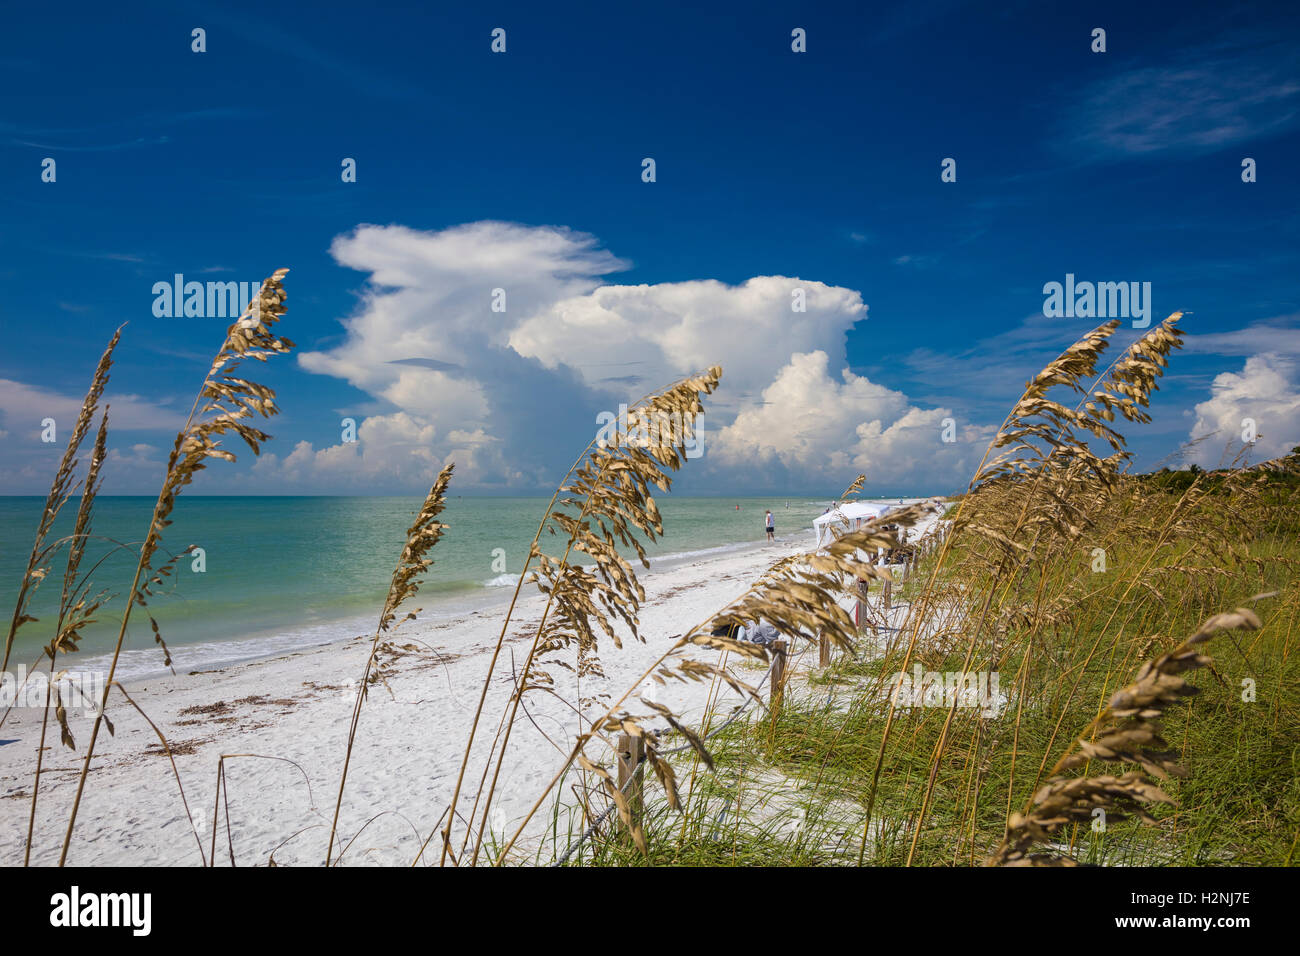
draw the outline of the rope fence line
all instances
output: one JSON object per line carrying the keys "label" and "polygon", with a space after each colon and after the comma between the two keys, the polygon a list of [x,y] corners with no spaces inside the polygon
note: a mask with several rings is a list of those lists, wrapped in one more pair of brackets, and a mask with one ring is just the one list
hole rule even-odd
{"label": "rope fence line", "polygon": [[[903,577],[910,577],[917,560],[932,553],[948,534],[949,528],[943,526],[945,522],[938,522],[936,526],[912,543],[913,552],[910,558],[902,563]],[[755,688],[755,694],[734,709],[730,717],[719,726],[701,738],[701,742],[708,741],[719,734],[743,715],[754,702],[759,699],[758,694],[777,666],[778,659],[787,653],[783,650],[773,658],[763,678]],[[611,804],[587,827],[577,840],[569,844],[561,855],[547,866],[552,868],[563,866],[592,836],[616,808],[616,804]],[[911,601],[899,601],[891,607],[887,602],[884,608],[884,625],[874,626],[873,630],[898,631],[897,627],[892,627],[893,611],[911,607]],[[627,774],[628,779],[619,789],[620,793],[626,793],[636,780],[636,773],[646,761],[644,752]],[[668,756],[692,749],[690,743],[661,752],[661,756]],[[670,729],[658,729],[651,732],[657,735],[670,735],[677,732]]]}
{"label": "rope fence line", "polygon": [[[755,688],[755,694],[733,709],[732,714],[719,726],[701,738],[701,742],[711,739],[719,734],[743,715],[758,698],[758,693],[767,681],[776,665],[775,656],[763,678]],[[563,866],[571,857],[596,831],[617,807],[612,803],[592,822],[579,838],[568,846],[562,855],[549,865],[549,867]],[[635,780],[635,771],[645,763],[646,759],[644,753],[631,770],[626,783],[620,788],[620,792],[625,792]],[[661,756],[667,756],[683,752],[691,748],[690,743],[661,752]],[[652,731],[658,735],[668,735],[677,733],[670,728]]]}

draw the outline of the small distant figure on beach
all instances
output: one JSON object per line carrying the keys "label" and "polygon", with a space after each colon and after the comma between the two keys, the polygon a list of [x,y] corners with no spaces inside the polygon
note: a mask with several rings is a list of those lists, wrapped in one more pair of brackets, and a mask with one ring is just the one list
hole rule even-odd
{"label": "small distant figure on beach", "polygon": [[774,520],[773,513],[769,510],[768,510],[765,517],[766,523],[766,532],[767,540],[771,541],[775,541],[774,532]]}

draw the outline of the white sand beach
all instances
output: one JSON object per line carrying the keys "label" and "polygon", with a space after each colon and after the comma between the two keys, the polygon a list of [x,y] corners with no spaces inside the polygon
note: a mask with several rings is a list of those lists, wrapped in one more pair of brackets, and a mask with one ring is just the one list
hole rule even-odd
{"label": "white sand beach", "polygon": [[[244,865],[320,865],[324,857],[356,687],[369,650],[368,636],[215,670],[127,682],[131,694],[169,739],[190,806],[209,850],[220,757],[228,757],[214,859],[221,864]],[[450,802],[464,746],[505,606],[440,617],[434,609],[395,631],[394,643],[407,649],[390,665],[388,687],[375,686],[363,711],[339,824],[344,865],[410,865]],[[80,865],[202,865],[199,847],[189,827],[168,759],[146,721],[114,692],[108,709],[117,733],[101,732],[68,862]],[[645,642],[602,643],[605,689],[617,697],[680,635],[739,597],[772,562],[812,542],[802,529],[777,542],[700,558],[641,576],[647,593],[640,620]],[[497,833],[521,819],[567,756],[578,723],[574,710],[554,695],[533,693],[517,720],[491,818]],[[38,708],[15,709],[0,732],[0,852],[7,863],[20,862],[42,713]],[[58,745],[57,725],[48,741],[31,861],[55,864],[92,720],[79,714],[71,718],[78,753]],[[526,585],[494,677],[460,809],[466,814],[473,803],[487,747],[508,699],[512,666],[521,665],[544,600]],[[702,719],[711,686],[702,682],[657,688],[657,700],[689,718]],[[544,837],[552,809],[550,802],[533,822],[515,862],[551,862],[554,850]],[[576,700],[573,674],[554,668],[558,695]],[[764,672],[753,665],[735,665],[742,680],[756,684]],[[718,708],[728,712],[741,698],[722,686]],[[579,821],[559,820],[559,847]],[[562,796],[570,808],[578,802],[566,783]],[[438,863],[438,840],[422,863]]]}

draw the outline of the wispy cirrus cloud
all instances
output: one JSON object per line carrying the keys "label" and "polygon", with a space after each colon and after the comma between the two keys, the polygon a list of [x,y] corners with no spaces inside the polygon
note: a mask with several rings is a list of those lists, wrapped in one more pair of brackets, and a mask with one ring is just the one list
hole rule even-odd
{"label": "wispy cirrus cloud", "polygon": [[224,8],[186,4],[210,22],[238,36],[248,43],[267,50],[278,59],[293,59],[320,73],[332,74],[352,87],[372,95],[410,99],[426,97],[428,92],[375,68],[366,58],[360,56],[345,42],[331,46],[310,40],[302,31],[311,26],[310,20],[295,17],[255,18]]}
{"label": "wispy cirrus cloud", "polygon": [[932,255],[910,254],[905,254],[895,257],[892,261],[894,265],[919,269],[929,268],[937,264],[939,257]]}
{"label": "wispy cirrus cloud", "polygon": [[1220,355],[1249,356],[1267,352],[1282,355],[1300,355],[1300,313],[1292,313],[1263,320],[1240,329],[1225,332],[1192,334],[1186,339],[1184,347],[1188,352]]}
{"label": "wispy cirrus cloud", "polygon": [[1087,86],[1075,104],[1065,110],[1057,145],[1076,157],[1093,161],[1163,156],[1171,153],[1203,154],[1295,128],[1300,120],[1300,57],[1294,48],[1259,45],[1227,54],[1220,48],[1183,51],[1177,63],[1135,68]]}
{"label": "wispy cirrus cloud", "polygon": [[116,152],[126,150],[147,148],[155,146],[164,145],[169,142],[169,137],[165,136],[143,137],[121,142],[78,145],[58,144],[18,139],[12,140],[15,145],[58,152]]}
{"label": "wispy cirrus cloud", "polygon": [[[190,123],[248,119],[263,115],[262,111],[246,108],[215,107],[203,109],[144,114],[77,126],[49,127],[27,125],[0,121],[0,134],[8,135],[11,145],[61,152],[114,152],[165,145],[171,142],[171,137],[161,130]],[[138,135],[127,139],[115,138],[107,142],[102,140],[120,133],[153,130],[152,135]]]}
{"label": "wispy cirrus cloud", "polygon": [[[40,443],[41,423],[46,418],[53,418],[60,427],[71,427],[81,410],[83,396],[78,394],[64,394],[53,389],[0,377],[0,420],[6,429],[30,443]],[[106,397],[103,402],[111,407],[110,419],[114,427],[125,430],[149,430],[176,431],[184,423],[184,417],[180,412],[140,395],[129,394]]]}

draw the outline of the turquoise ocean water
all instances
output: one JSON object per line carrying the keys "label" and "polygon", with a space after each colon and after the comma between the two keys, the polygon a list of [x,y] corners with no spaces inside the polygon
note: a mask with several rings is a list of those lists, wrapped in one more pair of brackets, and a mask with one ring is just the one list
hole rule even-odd
{"label": "turquoise ocean water", "polygon": [[[413,497],[186,497],[180,498],[163,546],[171,554],[191,544],[204,548],[205,571],[196,573],[189,558],[180,561],[166,591],[149,602],[180,673],[372,633],[407,529],[422,501]],[[424,608],[421,618],[434,618],[499,601],[513,586],[548,498],[451,497],[441,518],[450,528],[431,553],[435,563],[413,605]],[[822,499],[657,497],[664,518],[665,536],[647,548],[653,569],[712,552],[745,547],[764,540],[763,511],[772,509],[779,539],[812,541],[812,521],[829,503]],[[111,542],[137,543],[143,535],[154,499],[104,496],[97,502],[93,533],[97,536],[81,566],[83,573],[103,557],[92,577],[96,589],[124,594],[134,570],[133,553],[114,549]],[[0,611],[8,621],[44,499],[36,497],[0,497]],[[50,638],[62,580],[62,551],[30,608],[40,620],[22,628],[10,666],[33,661]],[[162,670],[146,615],[134,611],[119,674],[137,678]],[[85,633],[81,652],[68,666],[87,668],[114,645],[121,608],[120,598]],[[70,532],[77,502],[66,505],[52,538]]]}

